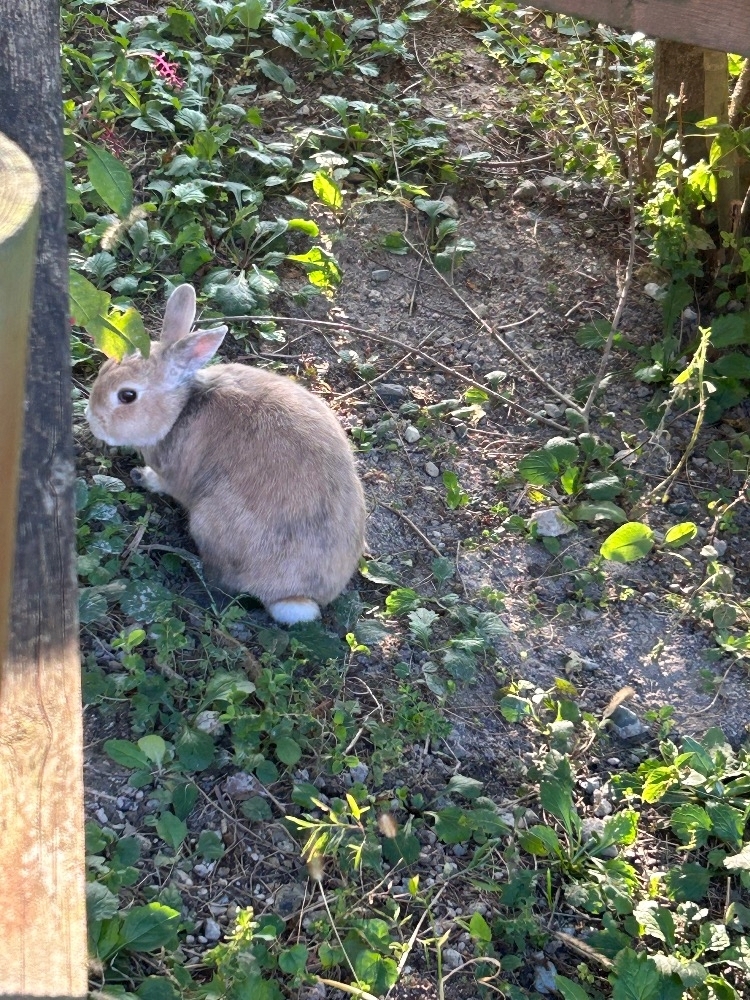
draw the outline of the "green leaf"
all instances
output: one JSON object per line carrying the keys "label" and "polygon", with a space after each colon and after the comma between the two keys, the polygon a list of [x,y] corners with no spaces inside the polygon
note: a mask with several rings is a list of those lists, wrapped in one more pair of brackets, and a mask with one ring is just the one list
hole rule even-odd
{"label": "green leaf", "polygon": [[398,588],[390,593],[386,598],[385,604],[388,615],[399,615],[415,609],[421,604],[422,599],[415,591],[409,588]]}
{"label": "green leaf", "polygon": [[154,976],[150,976],[143,980],[136,991],[136,994],[139,1000],[179,1000],[179,995],[175,988],[169,980],[163,977]]}
{"label": "green leaf", "polygon": [[343,205],[343,194],[340,188],[333,180],[326,171],[321,170],[314,175],[313,182],[313,189],[315,193],[326,206],[335,210],[340,209]]}
{"label": "green leaf", "polygon": [[79,616],[80,624],[90,624],[101,619],[106,616],[108,606],[106,596],[96,587],[82,588],[79,592]]}
{"label": "green leaf", "polygon": [[421,850],[420,840],[411,832],[404,830],[399,830],[395,836],[384,838],[382,845],[384,858],[392,864],[397,864],[402,862],[407,865],[412,865],[418,861]]}
{"label": "green leaf", "polygon": [[179,849],[187,836],[188,831],[185,822],[177,817],[173,812],[165,812],[158,819],[155,827],[158,834],[176,853]]}
{"label": "green leaf", "polygon": [[131,769],[147,769],[149,766],[149,761],[145,754],[134,744],[126,740],[114,739],[105,742],[104,749],[108,756],[116,763]]}
{"label": "green leaf", "polygon": [[528,699],[521,698],[513,695],[509,695],[502,698],[499,704],[500,712],[506,720],[513,723],[517,723],[528,717],[533,715],[533,711],[531,703]]}
{"label": "green leaf", "polygon": [[624,488],[622,481],[615,475],[603,475],[593,480],[585,485],[584,489],[594,501],[611,500],[622,492]]}
{"label": "green leaf", "polygon": [[718,348],[750,343],[750,312],[743,312],[723,314],[712,321],[711,328],[711,346]]}
{"label": "green leaf", "polygon": [[649,935],[665,943],[669,952],[675,949],[675,924],[670,910],[660,906],[653,900],[641,900],[632,913],[638,922],[641,929],[641,934]]}
{"label": "green leaf", "polygon": [[561,437],[554,437],[546,442],[542,450],[549,452],[553,455],[561,467],[571,465],[578,459],[579,453],[578,446],[571,440]]}
{"label": "green leaf", "polygon": [[282,972],[288,975],[301,975],[305,970],[309,954],[308,949],[304,944],[298,943],[281,951],[278,958],[279,967]]}
{"label": "green leaf", "polygon": [[[651,958],[645,955],[637,955],[631,948],[626,948],[617,957],[615,964],[612,1000],[666,1000],[673,995],[662,991],[664,984],[664,978]],[[682,985],[676,996],[676,1000],[682,996]]]}
{"label": "green leaf", "polygon": [[633,843],[637,837],[638,814],[635,810],[625,809],[606,819],[598,838],[598,845],[599,849],[616,845],[628,845]]}
{"label": "green leaf", "polygon": [[422,646],[427,647],[429,643],[431,630],[434,623],[438,618],[437,613],[429,609],[423,608],[418,608],[408,613],[409,629],[412,635]]}
{"label": "green leaf", "polygon": [[99,196],[106,205],[121,218],[126,217],[132,208],[133,184],[131,174],[124,164],[105,148],[87,144],[87,171],[92,185]]}
{"label": "green leaf", "polygon": [[474,912],[470,918],[469,927],[469,932],[474,940],[489,943],[492,939],[492,932],[490,927],[482,914],[478,912]]}
{"label": "green leaf", "polygon": [[[678,902],[692,901],[699,902],[706,896],[710,884],[711,874],[709,870],[694,862],[689,862],[683,865],[675,867],[669,870],[663,878],[670,898]],[[750,868],[750,852],[748,852],[748,860]]]}
{"label": "green leaf", "polygon": [[86,899],[87,917],[90,924],[94,922],[112,918],[117,914],[119,907],[119,898],[104,885],[98,882],[86,882]]}
{"label": "green leaf", "polygon": [[199,792],[195,784],[191,782],[186,782],[175,787],[172,794],[172,806],[176,815],[181,819],[185,820],[193,809],[198,798]]}
{"label": "green leaf", "polygon": [[562,824],[569,836],[573,837],[580,828],[580,818],[575,809],[572,794],[572,789],[566,782],[558,780],[543,780],[540,784],[540,801],[543,808],[557,818]]}
{"label": "green leaf", "polygon": [[463,843],[471,839],[473,828],[469,813],[465,810],[452,805],[437,812],[426,813],[435,819],[434,831],[439,840],[448,845]]}
{"label": "green leaf", "polygon": [[562,855],[562,848],[558,837],[554,830],[550,827],[539,825],[535,825],[528,829],[520,831],[518,835],[518,841],[522,849],[535,856],[546,856],[551,854],[558,857]]}
{"label": "green leaf", "polygon": [[216,832],[208,830],[201,830],[196,848],[197,854],[207,860],[217,860],[224,856],[225,850],[223,843],[220,836]]}
{"label": "green leaf", "polygon": [[582,987],[566,977],[558,973],[555,978],[555,985],[565,1000],[590,1000],[590,995]]}
{"label": "green leaf", "polygon": [[123,941],[128,950],[136,952],[150,952],[162,947],[172,952],[178,947],[177,930],[181,919],[179,912],[163,904],[154,902],[147,905],[134,907],[130,909],[124,919],[121,933]]}
{"label": "green leaf", "polygon": [[693,803],[686,803],[676,807],[671,816],[670,823],[672,829],[681,842],[692,848],[699,848],[706,845],[712,826],[711,819],[703,807]]}
{"label": "green leaf", "polygon": [[646,556],[652,548],[654,543],[653,533],[650,528],[638,522],[628,522],[609,535],[600,548],[600,554],[604,559],[621,563],[627,563],[635,561]]}
{"label": "green leaf", "polygon": [[455,774],[450,779],[447,789],[448,794],[456,793],[472,801],[480,796],[483,788],[483,783],[476,779],[459,774]]}
{"label": "green leaf", "polygon": [[665,537],[664,544],[672,548],[677,548],[691,541],[696,537],[698,532],[697,525],[691,522],[685,522],[674,526],[667,531]]}
{"label": "green leaf", "polygon": [[378,562],[373,560],[364,563],[360,566],[360,570],[361,575],[372,582],[379,584],[388,584],[398,586],[399,581],[392,567],[385,563]]}
{"label": "green leaf", "polygon": [[203,771],[213,762],[215,751],[213,740],[210,735],[201,731],[184,726],[175,740],[175,748],[177,756],[183,766],[190,771]]}
{"label": "green leaf", "polygon": [[140,749],[150,761],[160,768],[164,761],[167,750],[167,744],[163,738],[157,734],[150,734],[139,739],[137,744]]}
{"label": "green leaf", "polygon": [[543,486],[552,483],[557,477],[560,471],[559,464],[553,452],[543,449],[530,452],[519,462],[519,472],[524,479],[533,485]]}
{"label": "green leaf", "polygon": [[570,518],[575,521],[596,522],[607,520],[617,523],[627,522],[627,515],[621,507],[609,501],[602,501],[591,503],[581,503],[568,512]]}
{"label": "green leaf", "polygon": [[721,802],[707,802],[706,808],[713,827],[712,834],[735,851],[741,849],[745,825],[745,814],[739,810]]}
{"label": "green leaf", "polygon": [[281,737],[276,742],[276,755],[281,762],[288,766],[292,766],[297,763],[302,754],[299,744],[294,740],[288,737]]}

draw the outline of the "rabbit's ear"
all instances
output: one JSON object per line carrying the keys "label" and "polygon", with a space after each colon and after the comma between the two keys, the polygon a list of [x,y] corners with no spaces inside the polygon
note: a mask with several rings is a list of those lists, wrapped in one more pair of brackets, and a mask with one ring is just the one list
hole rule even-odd
{"label": "rabbit's ear", "polygon": [[183,284],[174,289],[168,300],[162,325],[161,342],[166,345],[171,345],[191,332],[196,310],[196,297],[194,287],[189,284]]}
{"label": "rabbit's ear", "polygon": [[170,346],[163,356],[167,366],[167,380],[170,385],[175,386],[185,381],[208,362],[214,355],[220,346],[228,329],[225,325],[207,330],[198,330],[181,337],[178,341]]}

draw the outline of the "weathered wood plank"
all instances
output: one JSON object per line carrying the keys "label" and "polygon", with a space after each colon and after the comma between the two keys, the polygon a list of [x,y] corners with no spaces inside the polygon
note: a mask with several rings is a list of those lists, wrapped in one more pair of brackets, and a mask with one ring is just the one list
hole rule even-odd
{"label": "weathered wood plank", "polygon": [[539,5],[540,9],[569,14],[616,27],[628,32],[639,31],[650,37],[666,39],[737,54],[750,55],[750,0],[646,0],[552,0]]}
{"label": "weathered wood plank", "polygon": [[[54,997],[84,1000],[87,984],[82,786],[82,725],[74,563],[73,457],[70,388],[61,83],[59,53],[59,5],[57,0],[0,0],[0,130],[27,152],[42,182],[41,209],[27,369],[27,385],[9,650],[0,667],[0,900],[0,997]],[[8,308],[18,305],[18,290],[2,284],[6,277],[0,268],[0,284]]]}

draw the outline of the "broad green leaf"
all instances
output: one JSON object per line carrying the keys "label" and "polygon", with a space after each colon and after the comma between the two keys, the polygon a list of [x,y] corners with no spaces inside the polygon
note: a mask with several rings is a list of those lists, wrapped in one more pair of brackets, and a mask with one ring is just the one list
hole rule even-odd
{"label": "broad green leaf", "polygon": [[214,831],[208,830],[201,830],[196,848],[197,854],[207,860],[217,860],[224,856],[225,850],[221,837]]}
{"label": "broad green leaf", "polygon": [[119,898],[103,884],[98,882],[86,882],[86,904],[88,920],[90,924],[94,922],[112,918],[119,911]]}
{"label": "broad green leaf", "polygon": [[107,312],[111,298],[109,294],[98,289],[87,279],[77,271],[69,269],[69,290],[70,312],[76,325],[86,328],[94,321]]}
{"label": "broad green leaf", "polygon": [[175,787],[172,794],[172,806],[176,815],[182,820],[186,819],[194,807],[198,798],[199,792],[195,784],[191,782],[186,782]]}
{"label": "broad green leaf", "polygon": [[175,748],[178,759],[188,771],[203,771],[213,762],[215,751],[213,740],[209,734],[184,725],[175,740]]}
{"label": "broad green leaf", "polygon": [[127,216],[132,207],[133,185],[131,174],[125,165],[105,148],[87,143],[87,168],[90,181],[95,190],[105,204],[121,218]]}
{"label": "broad green leaf", "polygon": [[576,983],[561,974],[557,973],[555,979],[555,984],[557,988],[564,1000],[590,1000],[590,996],[586,990]]}
{"label": "broad green leaf", "polygon": [[628,522],[609,535],[600,548],[600,554],[604,559],[621,563],[627,563],[635,561],[646,556],[652,548],[654,543],[653,533],[650,528],[638,522]]}
{"label": "broad green leaf", "polygon": [[671,815],[670,824],[672,829],[681,842],[692,848],[699,848],[706,845],[712,826],[711,819],[703,807],[694,803],[686,803],[675,808]]}
{"label": "broad green leaf", "polygon": [[598,845],[600,849],[615,845],[628,845],[633,843],[637,837],[638,819],[638,813],[631,809],[625,809],[606,819],[598,839]]}
{"label": "broad green leaf", "polygon": [[739,810],[725,803],[719,802],[707,802],[706,809],[713,827],[712,834],[732,849],[737,850],[741,849],[746,820],[745,814]]}
{"label": "broad green leaf", "polygon": [[685,522],[674,526],[667,531],[665,537],[664,544],[672,548],[676,548],[691,541],[697,536],[698,530],[696,525],[691,522]]}
{"label": "broad green leaf", "polygon": [[121,765],[133,769],[147,769],[149,766],[149,761],[145,754],[134,744],[128,741],[119,739],[105,741],[104,749],[107,754],[112,760]]}
{"label": "broad green leaf", "polygon": [[576,521],[595,522],[607,520],[617,523],[627,522],[627,515],[623,509],[610,501],[603,501],[588,503],[581,503],[568,512],[570,518]]}
{"label": "broad green leaf", "polygon": [[540,799],[543,809],[559,819],[569,836],[573,836],[580,828],[580,818],[577,813],[574,805],[571,788],[559,780],[543,780],[540,784]]}
{"label": "broad green leaf", "polygon": [[643,955],[637,955],[631,948],[626,948],[617,957],[614,970],[612,1000],[680,1000],[683,994],[682,987],[678,982],[676,994],[650,957]]}
{"label": "broad green leaf", "polygon": [[555,457],[560,466],[572,465],[579,458],[579,450],[577,445],[571,440],[561,437],[555,437],[546,442],[542,450],[549,452]]}
{"label": "broad green leaf", "polygon": [[[692,901],[699,902],[705,897],[710,885],[711,873],[708,869],[694,862],[688,862],[681,866],[675,867],[669,870],[663,878],[670,898],[678,902]],[[748,857],[750,867],[750,851]]]}
{"label": "broad green leaf", "polygon": [[150,976],[143,980],[136,991],[136,996],[141,1000],[179,1000],[179,995],[169,979],[158,976]]}
{"label": "broad green leaf", "polygon": [[343,205],[343,194],[340,188],[326,171],[321,170],[316,173],[313,179],[313,189],[315,193],[326,206],[335,210],[340,209]]}
{"label": "broad green leaf", "polygon": [[382,845],[384,858],[392,864],[397,864],[403,861],[407,865],[415,864],[419,858],[421,850],[421,843],[414,834],[405,830],[399,830],[394,837],[384,838]]}
{"label": "broad green leaf", "polygon": [[139,739],[137,744],[140,750],[145,754],[148,759],[158,767],[162,767],[167,751],[167,744],[163,738],[157,734],[149,734]]}
{"label": "broad green leaf", "polygon": [[653,900],[641,900],[632,912],[641,927],[641,933],[656,938],[664,943],[671,952],[675,946],[675,924],[670,910],[660,906]]}
{"label": "broad green leaf", "polygon": [[288,975],[301,975],[305,970],[308,958],[308,948],[301,942],[281,951],[278,958],[279,967],[282,972]]}
{"label": "broad green leaf", "polygon": [[482,914],[478,912],[474,912],[470,918],[469,927],[469,932],[474,940],[489,943],[492,939],[492,932],[490,927]]}
{"label": "broad green leaf", "polygon": [[452,805],[437,812],[426,813],[435,819],[434,831],[439,840],[445,844],[451,845],[463,843],[471,839],[473,827],[468,811]]}
{"label": "broad green leaf", "polygon": [[280,761],[288,766],[292,766],[297,763],[302,754],[299,744],[294,740],[288,737],[281,737],[276,742],[276,755]]}
{"label": "broad green leaf", "polygon": [[557,477],[560,471],[560,466],[553,452],[543,449],[530,452],[519,462],[519,472],[524,479],[533,485],[543,486],[552,483]]}
{"label": "broad green leaf", "polygon": [[187,827],[184,821],[180,819],[172,812],[165,812],[159,818],[156,823],[156,832],[176,853],[179,849],[187,836]]}
{"label": "broad green leaf", "polygon": [[528,829],[519,831],[518,841],[522,849],[535,856],[546,856],[550,854],[560,857],[562,853],[561,845],[556,833],[550,826],[535,825]]}
{"label": "broad green leaf", "polygon": [[409,626],[409,630],[412,635],[422,646],[426,647],[429,643],[430,635],[433,625],[438,619],[437,613],[428,608],[418,608],[408,613]]}
{"label": "broad green leaf", "polygon": [[509,695],[502,698],[499,704],[500,712],[506,720],[513,723],[522,721],[523,719],[533,715],[533,710],[530,700],[513,695]]}
{"label": "broad green leaf", "polygon": [[611,500],[623,491],[624,487],[622,481],[615,475],[603,475],[593,480],[585,485],[584,489],[591,499],[598,501]]}
{"label": "broad green leaf", "polygon": [[160,903],[155,902],[144,906],[133,907],[126,914],[122,928],[122,939],[128,950],[135,952],[150,952],[162,947],[172,952],[178,947],[177,932],[181,917],[179,912]]}
{"label": "broad green leaf", "polygon": [[409,588],[398,588],[390,593],[386,598],[385,604],[387,613],[391,615],[399,615],[415,609],[420,605],[422,598],[413,590]]}
{"label": "broad green leaf", "polygon": [[474,800],[480,796],[483,788],[483,783],[476,779],[459,774],[451,776],[447,789],[448,794],[454,793],[459,794],[470,800]]}

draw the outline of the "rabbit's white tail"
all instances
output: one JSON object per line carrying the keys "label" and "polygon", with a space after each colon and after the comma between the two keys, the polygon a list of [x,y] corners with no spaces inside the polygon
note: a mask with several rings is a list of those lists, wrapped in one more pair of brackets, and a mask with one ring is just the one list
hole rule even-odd
{"label": "rabbit's white tail", "polygon": [[286,625],[292,625],[303,622],[313,621],[320,616],[320,609],[317,603],[310,599],[299,597],[295,597],[274,602],[267,607],[268,612],[276,622]]}

